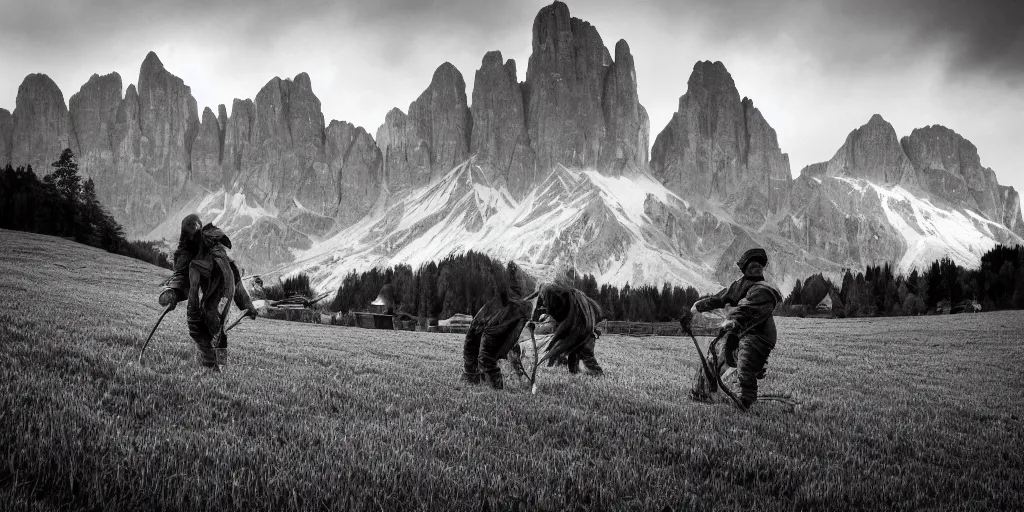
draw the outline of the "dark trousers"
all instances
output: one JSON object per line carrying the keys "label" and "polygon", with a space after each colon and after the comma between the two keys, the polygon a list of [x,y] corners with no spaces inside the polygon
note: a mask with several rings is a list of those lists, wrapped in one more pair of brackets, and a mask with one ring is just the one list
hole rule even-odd
{"label": "dark trousers", "polygon": [[[768,358],[773,347],[761,337],[748,335],[741,338],[728,339],[724,345],[719,345],[716,354],[719,367],[711,369],[721,375],[730,367],[735,367],[739,385],[738,397],[745,407],[749,407],[757,400],[758,390],[757,380],[762,377]],[[717,389],[716,384],[707,382],[702,368],[698,368],[690,395],[696,400],[710,400],[710,393]],[[708,353],[708,363],[712,365],[712,359]]]}
{"label": "dark trousers", "polygon": [[221,334],[222,321],[220,307],[225,288],[223,280],[218,271],[205,276],[202,271],[193,267],[190,273],[190,283],[203,291],[201,299],[197,291],[190,296],[187,308],[187,322],[190,335],[195,342],[200,354],[200,364],[205,367],[215,367],[219,364],[225,364],[227,355],[227,334]]}
{"label": "dark trousers", "polygon": [[471,329],[465,338],[463,354],[464,358],[464,379],[472,383],[478,383],[482,379],[488,381],[496,388],[503,388],[502,372],[497,362],[506,355],[517,340],[526,323],[524,319],[513,325],[510,330],[502,332],[489,332],[490,330]]}
{"label": "dark trousers", "polygon": [[587,369],[589,374],[596,375],[602,375],[603,371],[598,362],[595,355],[596,339],[592,334],[579,348],[568,353],[568,371],[573,374],[579,373],[579,367],[581,360]]}

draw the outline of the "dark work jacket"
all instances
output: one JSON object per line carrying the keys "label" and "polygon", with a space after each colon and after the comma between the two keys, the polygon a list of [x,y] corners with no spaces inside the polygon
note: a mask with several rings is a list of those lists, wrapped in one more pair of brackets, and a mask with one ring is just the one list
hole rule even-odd
{"label": "dark work jacket", "polygon": [[541,287],[539,293],[538,308],[543,307],[557,323],[543,360],[548,360],[550,366],[562,355],[579,349],[593,337],[596,325],[606,318],[602,310],[595,301],[578,289],[554,284],[548,284]]}
{"label": "dark work jacket", "polygon": [[482,338],[482,350],[486,352],[495,360],[504,358],[518,340],[523,328],[530,318],[533,305],[531,301],[505,297],[494,297],[485,303],[474,317],[466,335],[467,339],[476,338]]}
{"label": "dark work jacket", "polygon": [[[231,247],[230,239],[218,228],[208,223],[194,240],[188,240],[181,236],[174,257],[174,266],[172,275],[166,285],[175,291],[177,301],[182,301],[187,299],[191,302],[199,299],[199,291],[203,291],[202,306],[197,309],[207,309],[210,304],[216,304],[222,297],[211,297],[209,289],[200,290],[200,282],[190,282],[190,271],[195,270],[204,277],[203,281],[208,285],[224,279],[233,279],[235,291],[232,298],[239,310],[247,310],[254,307],[250,298],[241,283],[240,273],[235,263],[227,254],[227,248]],[[198,304],[189,308],[195,308]]]}
{"label": "dark work jacket", "polygon": [[774,349],[777,339],[777,333],[773,315],[773,311],[782,300],[781,293],[773,286],[761,279],[752,279],[743,277],[718,293],[706,299],[705,305],[710,309],[718,309],[728,305],[735,308],[726,315],[727,319],[736,321],[738,325],[738,334],[758,338]]}

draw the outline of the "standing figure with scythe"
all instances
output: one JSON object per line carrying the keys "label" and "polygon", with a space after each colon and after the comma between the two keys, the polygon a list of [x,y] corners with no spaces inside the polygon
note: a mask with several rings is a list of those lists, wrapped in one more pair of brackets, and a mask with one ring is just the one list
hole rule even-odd
{"label": "standing figure with scythe", "polygon": [[226,364],[227,352],[227,338],[225,325],[232,300],[251,319],[257,318],[257,311],[241,282],[240,272],[226,250],[231,248],[231,241],[221,230],[212,224],[203,224],[197,215],[191,214],[182,219],[179,243],[174,255],[174,270],[159,298],[159,302],[168,311],[173,310],[178,302],[188,299],[187,312],[187,322],[190,335],[196,343],[199,353],[200,365],[213,371],[220,371],[220,366]]}
{"label": "standing figure with scythe", "polygon": [[[766,362],[777,341],[777,333],[773,315],[774,310],[782,300],[781,292],[764,280],[764,268],[768,263],[767,253],[761,248],[747,250],[736,262],[743,276],[715,295],[696,302],[693,308],[702,313],[729,306],[735,307],[726,316],[720,327],[720,334],[709,348],[709,359],[719,363],[713,367],[698,369],[691,394],[692,399],[703,401],[709,398],[707,391],[714,391],[726,365],[735,368],[740,390],[738,405],[743,409],[749,408],[758,398],[758,379],[763,378]],[[687,310],[680,321],[686,331],[693,314]],[[724,347],[717,347],[717,340],[725,337]]]}

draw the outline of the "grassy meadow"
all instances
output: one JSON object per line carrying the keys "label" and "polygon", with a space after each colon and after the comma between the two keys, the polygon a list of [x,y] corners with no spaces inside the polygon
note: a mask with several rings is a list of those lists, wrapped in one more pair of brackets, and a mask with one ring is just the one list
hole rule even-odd
{"label": "grassy meadow", "polygon": [[0,230],[0,503],[5,510],[581,510],[828,510],[1019,509],[1024,501],[1024,311],[951,316],[841,320],[777,319],[781,336],[760,386],[763,393],[791,393],[804,404],[796,408],[766,401],[745,414],[725,404],[697,404],[686,398],[698,359],[689,338],[603,336],[596,347],[605,377],[569,376],[564,369],[540,368],[538,394],[506,372],[505,391],[460,383],[462,335],[373,330],[266,320],[244,321],[229,334],[230,358],[224,374],[202,372],[184,322],[184,303],[164,319],[139,365],[138,350],[161,310],[155,300],[168,270],[52,237]]}

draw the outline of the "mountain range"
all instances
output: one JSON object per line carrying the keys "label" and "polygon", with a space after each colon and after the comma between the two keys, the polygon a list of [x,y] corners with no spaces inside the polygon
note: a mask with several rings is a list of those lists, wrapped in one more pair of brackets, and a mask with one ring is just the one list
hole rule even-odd
{"label": "mountain range", "polygon": [[13,113],[0,108],[0,164],[29,165],[43,175],[65,146],[76,153],[82,173],[94,179],[98,196],[132,238],[172,241],[181,218],[192,211],[226,229],[234,243],[233,255],[247,271],[272,277],[305,270],[320,290],[334,289],[347,272],[400,263],[418,264],[470,249],[518,262],[543,279],[570,266],[610,284],[688,284],[706,292],[736,277],[735,257],[755,244],[769,251],[768,276],[785,289],[814,272],[837,278],[843,269],[892,262],[904,272],[947,255],[963,266],[977,266],[983,253],[996,244],[1024,244],[1019,193],[998,183],[994,170],[982,166],[976,147],[951,129],[937,125],[918,128],[902,138],[880,114],[853,130],[831,160],[804,167],[795,179],[774,130],[749,98],[743,97],[722,62],[696,62],[671,121],[652,140],[648,113],[639,101],[633,55],[623,39],[610,52],[594,26],[570,15],[567,5],[557,1],[537,12],[525,81],[517,82],[517,62],[487,51],[474,75],[472,98],[467,97],[464,75],[449,62],[439,65],[424,92],[404,110],[392,108],[374,134],[341,120],[326,123],[309,74],[272,79],[252,98],[200,112],[189,87],[150,52],[143,61],[137,82],[124,89],[119,74],[95,75],[66,103],[59,87],[45,74],[29,74],[20,86]]}

